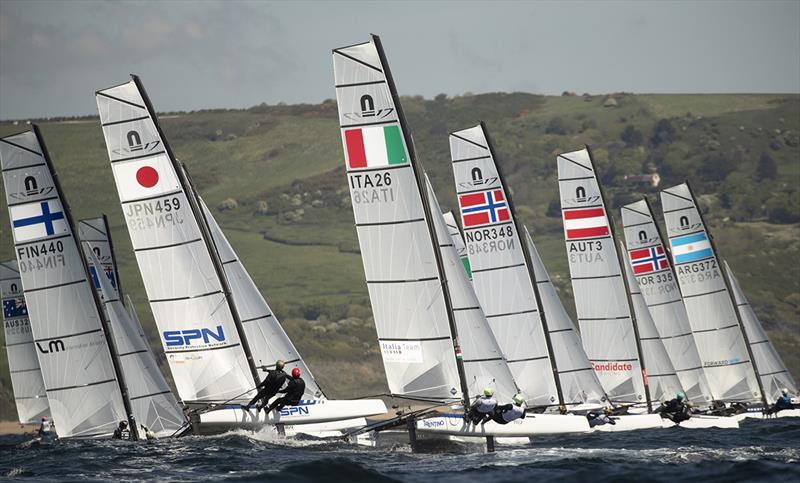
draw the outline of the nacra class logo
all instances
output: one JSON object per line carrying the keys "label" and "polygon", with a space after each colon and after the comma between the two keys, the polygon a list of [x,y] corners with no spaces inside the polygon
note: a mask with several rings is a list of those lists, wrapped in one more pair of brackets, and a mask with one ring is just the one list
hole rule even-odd
{"label": "nacra class logo", "polygon": [[377,120],[384,119],[394,112],[394,108],[391,107],[375,109],[375,105],[373,97],[368,94],[364,94],[360,99],[360,103],[361,111],[348,113],[343,114],[343,117],[353,121],[363,122],[369,118],[373,118]]}
{"label": "nacra class logo", "polygon": [[130,130],[126,136],[128,146],[127,148],[123,147],[112,150],[113,153],[121,156],[136,155],[151,152],[157,148],[160,144],[160,140],[149,141],[149,142],[143,144],[141,140],[141,136],[138,131]]}
{"label": "nacra class logo", "polygon": [[163,334],[165,344],[168,348],[191,347],[194,342],[202,341],[202,345],[215,346],[223,345],[226,340],[222,325],[218,325],[215,330],[207,328],[164,331]]}
{"label": "nacra class logo", "polygon": [[18,193],[11,193],[8,195],[12,198],[20,200],[25,200],[31,197],[45,196],[54,191],[54,186],[46,186],[40,187],[36,178],[31,175],[27,175],[23,181],[23,191]]}

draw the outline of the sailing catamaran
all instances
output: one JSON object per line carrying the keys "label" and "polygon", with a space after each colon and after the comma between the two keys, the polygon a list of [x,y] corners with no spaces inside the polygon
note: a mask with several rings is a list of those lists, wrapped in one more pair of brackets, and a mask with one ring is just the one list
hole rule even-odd
{"label": "sailing catamaran", "polygon": [[[648,413],[654,410],[646,369],[646,361],[642,350],[640,329],[630,291],[606,209],[589,150],[585,149],[559,155],[557,160],[562,213],[564,224],[565,240],[578,319],[585,349],[611,401],[616,404],[644,405]],[[638,427],[661,427],[660,416],[652,415],[638,415],[638,420],[620,418]],[[625,427],[618,424],[614,426],[598,426],[597,429],[618,431]]]}
{"label": "sailing catamaran", "polygon": [[24,424],[39,423],[42,418],[52,418],[34,342],[17,260],[0,263],[0,293],[2,297],[5,340],[12,386],[19,423]]}
{"label": "sailing catamaran", "polygon": [[[345,158],[356,225],[373,312],[389,388],[394,396],[419,400],[436,407],[462,408],[455,414],[427,417],[417,422],[417,431],[464,436],[511,435],[523,436],[549,432],[558,425],[544,417],[522,419],[506,426],[492,422],[477,427],[465,423],[462,417],[470,397],[486,387],[493,388],[498,399],[508,400],[516,390],[516,385],[476,297],[451,240],[436,199],[418,163],[392,78],[378,36],[368,42],[333,50],[334,70]],[[564,418],[562,426],[568,431],[577,426],[586,426],[584,417]]]}
{"label": "sailing catamaran", "polygon": [[761,382],[757,376],[746,334],[734,301],[726,275],[720,266],[713,244],[688,184],[683,184],[662,190],[661,198],[671,255],[686,310],[709,383],[716,400],[727,402],[754,403],[760,400],[765,403]]}
{"label": "sailing catamaran", "polygon": [[128,421],[133,440],[139,437],[116,346],[102,312],[102,307],[92,284],[83,253],[79,248],[71,216],[37,125],[32,130],[0,139],[0,159],[15,248],[39,364],[52,415],[56,423],[56,432],[60,438],[106,437],[112,434],[120,421]]}
{"label": "sailing catamaran", "polygon": [[[748,341],[755,360],[766,396],[768,402],[776,400],[781,394],[782,389],[788,389],[790,394],[797,394],[797,387],[793,378],[769,339],[752,307],[747,300],[737,280],[726,261],[724,261],[724,268],[728,275],[739,313],[748,336]],[[775,416],[780,417],[800,417],[800,409],[780,410]],[[751,411],[744,414],[748,417],[765,417],[763,412]]]}
{"label": "sailing catamaran", "polygon": [[115,341],[128,389],[133,412],[137,422],[147,428],[158,437],[167,437],[173,435],[183,426],[186,419],[180,407],[159,368],[139,321],[126,310],[122,300],[122,293],[113,245],[106,217],[104,216],[81,220],[78,224],[79,239],[83,250],[89,264],[89,269],[95,289],[103,305],[105,317]]}
{"label": "sailing catamaran", "polygon": [[[184,404],[200,409],[193,414],[196,431],[216,431],[238,427],[254,428],[269,424],[306,424],[348,419],[384,413],[386,407],[381,400],[337,401],[313,398],[320,390],[310,377],[306,393],[309,398],[297,406],[284,408],[279,414],[260,414],[242,409],[237,405],[248,402],[261,378],[259,371],[273,363],[269,353],[254,354],[253,350],[268,350],[263,338],[278,328],[265,302],[253,298],[254,287],[245,286],[248,292],[240,294],[232,290],[229,275],[238,270],[237,258],[230,250],[227,270],[221,258],[220,245],[212,234],[212,223],[161,130],[156,114],[138,77],[134,76],[131,82],[99,91],[96,97],[113,173],[139,267],[178,393]],[[278,356],[289,361],[287,368],[307,368],[294,350]],[[279,337],[270,344],[280,347]],[[263,330],[247,326],[273,327]]]}
{"label": "sailing catamaran", "polygon": [[707,379],[676,279],[674,268],[668,255],[664,249],[663,239],[653,216],[649,203],[645,199],[623,206],[621,210],[627,254],[639,287],[688,399],[700,407],[709,406],[714,398],[712,389]]}
{"label": "sailing catamaran", "polygon": [[[605,395],[583,350],[575,354],[574,348],[580,346],[580,340],[557,297],[530,238],[518,220],[510,193],[495,159],[495,152],[485,126],[482,122],[477,126],[450,134],[451,157],[470,267],[476,292],[515,377],[527,396],[529,406],[539,406],[543,409],[599,408],[607,404]],[[548,308],[544,306],[543,290],[547,291]],[[520,235],[524,230],[527,239],[522,243]],[[542,276],[547,283],[539,283],[537,276]]]}
{"label": "sailing catamaran", "polygon": [[460,227],[452,211],[442,213],[450,236],[452,240],[457,253],[463,265],[469,280],[473,280],[473,277],[466,246],[463,237]]}

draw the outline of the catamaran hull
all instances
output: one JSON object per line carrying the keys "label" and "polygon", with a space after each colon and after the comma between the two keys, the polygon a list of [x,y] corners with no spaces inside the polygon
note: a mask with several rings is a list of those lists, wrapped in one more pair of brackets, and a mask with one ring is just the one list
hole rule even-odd
{"label": "catamaran hull", "polygon": [[288,406],[278,412],[267,413],[263,410],[258,412],[254,409],[244,410],[239,406],[231,405],[200,414],[200,420],[199,429],[201,434],[209,434],[218,433],[234,429],[249,429],[256,430],[267,425],[273,425],[282,424],[286,426],[298,426],[293,429],[295,433],[304,431],[299,426],[324,423],[329,425],[316,428],[322,432],[339,430],[349,426],[337,427],[333,424],[337,422],[347,425],[351,423],[346,421],[387,413],[387,409],[383,400],[303,400],[296,406]]}
{"label": "catamaran hull", "polygon": [[544,414],[528,415],[523,419],[517,420],[504,425],[490,421],[482,425],[475,425],[466,423],[461,415],[456,414],[427,418],[416,422],[417,432],[464,437],[484,438],[488,436],[511,437],[525,437],[549,434],[586,433],[590,431],[586,417],[569,415],[552,415]]}
{"label": "catamaran hull", "polygon": [[593,427],[592,432],[617,432],[637,430],[662,428],[662,418],[656,414],[651,414],[633,415],[630,414],[613,417],[615,425],[607,424]]}
{"label": "catamaran hull", "polygon": [[770,415],[766,415],[759,411],[748,412],[735,415],[733,417],[740,421],[747,419],[768,419],[779,418],[796,417],[800,417],[800,409],[793,409],[789,410],[782,410],[777,413]]}
{"label": "catamaran hull", "polygon": [[689,420],[677,424],[668,419],[662,419],[662,427],[667,428],[678,426],[682,428],[693,429],[721,428],[730,429],[739,429],[739,421],[736,417],[693,415]]}

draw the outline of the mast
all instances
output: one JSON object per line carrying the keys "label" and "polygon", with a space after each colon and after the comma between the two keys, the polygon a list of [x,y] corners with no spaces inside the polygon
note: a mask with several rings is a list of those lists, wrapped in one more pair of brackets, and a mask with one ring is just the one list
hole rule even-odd
{"label": "mast", "polygon": [[[762,401],[765,407],[769,406],[763,384],[746,330],[733,293],[730,280],[727,271],[720,267],[727,292],[732,304],[738,325],[742,334],[745,345],[754,371],[761,396]],[[708,239],[714,254],[719,260],[718,251],[714,239],[708,231],[708,226],[701,211],[697,205],[696,197],[687,179],[685,183],[690,194],[702,224],[708,235]]]}
{"label": "mast", "polygon": [[465,370],[460,348],[455,318],[453,313],[452,304],[448,283],[445,273],[438,238],[433,223],[427,191],[421,168],[416,158],[413,142],[390,69],[379,36],[371,35],[381,62],[389,89],[396,108],[400,126],[408,146],[410,164],[414,172],[418,190],[422,200],[423,208],[442,287],[444,301],[456,357],[456,364],[459,377],[465,410],[469,405],[470,399]]}
{"label": "mast", "polygon": [[528,245],[526,240],[523,241],[521,226],[518,220],[511,192],[508,188],[499,163],[497,159],[493,141],[486,127],[485,123],[481,120],[480,125],[487,143],[490,152],[492,156],[501,186],[506,196],[512,221],[515,227],[519,237],[523,255],[534,293],[538,310],[543,327],[543,331],[549,358],[551,362],[554,381],[560,407],[565,404],[562,387],[549,329],[538,286]]}
{"label": "mast", "polygon": [[[621,276],[625,289],[627,302],[635,338],[637,351],[641,367],[643,384],[648,410],[651,414],[653,411],[652,402],[645,363],[642,349],[638,324],[631,295],[631,290],[628,279],[626,270],[622,263],[624,263],[615,232],[613,220],[606,209],[611,240],[614,247],[618,262]],[[604,191],[602,184],[598,181],[598,188],[603,206],[607,207]],[[590,147],[585,145],[588,155],[593,167],[595,165]]]}
{"label": "mast", "polygon": [[111,357],[112,364],[128,421],[131,439],[139,440],[138,429],[133,413],[128,391],[122,371],[120,359],[114,339],[111,333],[110,325],[104,316],[103,308],[96,290],[91,282],[92,278],[88,268],[88,263],[76,235],[76,229],[67,200],[61,188],[57,173],[54,168],[48,151],[40,132],[38,125],[33,124],[32,128],[42,151],[42,155],[52,176],[54,186],[63,206],[64,214],[72,236],[76,243],[78,253],[87,282],[90,286],[91,294]]}
{"label": "mast", "polygon": [[[187,197],[190,207],[195,218],[198,222],[198,226],[203,236],[204,243],[208,251],[225,298],[228,304],[241,345],[246,357],[255,386],[261,382],[239,315],[234,302],[232,294],[215,246],[203,214],[196,201],[196,196],[185,173],[176,158],[158,120],[156,112],[145,89],[138,76],[131,75],[132,79],[140,92],[146,108],[153,120],[154,125],[162,141],[170,161],[183,188],[187,193]],[[192,196],[188,196],[191,191]]]}

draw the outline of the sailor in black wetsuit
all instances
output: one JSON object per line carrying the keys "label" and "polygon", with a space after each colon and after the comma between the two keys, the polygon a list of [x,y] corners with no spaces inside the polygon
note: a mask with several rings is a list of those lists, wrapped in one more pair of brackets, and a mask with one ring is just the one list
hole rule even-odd
{"label": "sailor in black wetsuit", "polygon": [[275,363],[276,369],[268,371],[266,376],[263,380],[257,387],[259,390],[253,399],[246,405],[242,405],[242,409],[247,410],[254,404],[258,402],[256,407],[258,412],[268,404],[270,399],[276,395],[288,378],[287,374],[283,371],[284,363],[281,359]]}
{"label": "sailor in black wetsuit", "polygon": [[682,392],[678,392],[676,397],[660,407],[656,412],[661,414],[662,418],[669,419],[678,424],[691,418],[691,412],[689,406],[685,401],[685,394]]}
{"label": "sailor in black wetsuit", "polygon": [[522,407],[524,400],[521,394],[516,394],[513,398],[513,404],[499,405],[494,410],[492,418],[493,421],[499,424],[505,425],[517,419],[524,418],[525,414],[524,408]]}
{"label": "sailor in black wetsuit", "polygon": [[278,392],[285,393],[285,395],[277,399],[268,407],[267,412],[268,413],[276,409],[279,411],[284,407],[288,405],[291,406],[297,405],[300,401],[305,391],[305,383],[301,377],[301,372],[299,368],[294,368],[292,371],[292,376],[285,388]]}
{"label": "sailor in black wetsuit", "polygon": [[588,412],[586,416],[589,423],[590,428],[597,426],[608,424],[615,425],[616,423],[611,416],[613,412],[611,408],[605,406],[602,411],[592,411]]}
{"label": "sailor in black wetsuit", "polygon": [[130,431],[128,428],[128,423],[125,421],[121,421],[118,426],[118,427],[114,432],[111,439],[130,439],[131,435]]}

